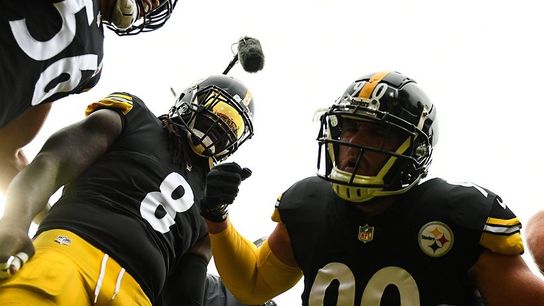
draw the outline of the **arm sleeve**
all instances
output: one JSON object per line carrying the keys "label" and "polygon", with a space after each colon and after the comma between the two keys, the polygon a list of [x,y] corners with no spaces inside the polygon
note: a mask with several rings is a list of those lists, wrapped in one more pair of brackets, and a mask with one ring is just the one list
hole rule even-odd
{"label": "arm sleeve", "polygon": [[206,279],[208,260],[199,255],[191,254],[186,254],[177,265],[175,273],[170,277],[165,285],[160,298],[164,306],[183,305],[190,305],[197,306],[204,305]]}
{"label": "arm sleeve", "polygon": [[217,234],[210,234],[211,239],[212,251],[217,269],[227,287],[240,302],[247,304],[261,304],[294,286],[300,280],[302,273],[299,268],[286,265],[282,262],[272,253],[267,240],[258,248],[252,243],[240,235],[233,226],[229,223],[227,229]]}

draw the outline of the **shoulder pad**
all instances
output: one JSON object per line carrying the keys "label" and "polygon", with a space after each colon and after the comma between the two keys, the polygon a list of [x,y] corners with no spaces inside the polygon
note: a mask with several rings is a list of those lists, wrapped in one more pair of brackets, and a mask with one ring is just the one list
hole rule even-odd
{"label": "shoulder pad", "polygon": [[522,254],[524,249],[522,239],[520,234],[521,224],[519,220],[511,210],[505,205],[500,197],[494,193],[482,187],[475,184],[466,182],[460,183],[446,183],[444,187],[448,192],[442,193],[448,197],[443,200],[447,203],[447,209],[451,212],[450,217],[454,223],[463,228],[481,233],[480,244],[487,249],[493,252],[507,255]]}
{"label": "shoulder pad", "polygon": [[276,208],[281,210],[288,209],[294,209],[309,202],[314,202],[315,199],[326,199],[325,194],[333,193],[330,183],[316,176],[303,179],[295,183],[279,196],[276,203]]}

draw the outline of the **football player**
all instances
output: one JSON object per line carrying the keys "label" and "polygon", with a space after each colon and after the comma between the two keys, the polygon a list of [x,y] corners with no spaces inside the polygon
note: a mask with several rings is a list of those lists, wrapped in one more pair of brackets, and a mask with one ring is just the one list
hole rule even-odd
{"label": "football player", "polygon": [[119,35],[130,35],[154,30],[162,26],[170,16],[178,0],[51,0],[47,1],[27,0],[1,1],[0,6],[0,94],[0,192],[4,192],[12,178],[29,162],[21,149],[33,139],[41,127],[51,108],[51,103],[68,95],[87,91],[97,84],[101,73],[103,54],[103,24]]}
{"label": "football player", "polygon": [[[196,83],[181,94],[168,114],[156,117],[137,96],[126,93],[115,93],[88,106],[85,119],[52,134],[34,160],[17,175],[7,190],[5,212],[0,222],[0,277],[7,279],[0,281],[0,305],[53,305],[159,305],[176,293],[162,291],[166,287],[183,292],[184,288],[170,285],[178,280],[175,273],[188,272],[183,282],[198,292],[204,292],[207,260],[205,255],[208,236],[206,225],[200,214],[200,201],[204,192],[206,176],[212,165],[228,157],[253,135],[253,97],[243,84],[229,76],[215,75]],[[30,221],[45,205],[49,197],[63,185],[63,194],[41,223],[32,242],[28,236]],[[239,179],[247,174],[247,170],[240,169]],[[179,299],[175,305],[185,304]],[[29,261],[20,267],[29,256]],[[187,300],[195,299],[184,295]]]}
{"label": "football player", "polygon": [[[275,229],[261,247],[257,248],[242,237],[228,220],[226,204],[232,203],[238,189],[226,179],[219,185],[220,177],[230,178],[236,169],[220,164],[210,171],[206,197],[203,203],[203,210],[211,235],[212,250],[217,268],[226,285],[241,302],[258,303],[283,292],[291,287],[304,275],[303,305],[479,305],[484,300],[487,305],[541,305],[544,300],[544,283],[530,271],[520,255],[524,250],[520,233],[521,223],[499,196],[487,189],[471,183],[454,183],[438,178],[421,180],[426,176],[438,138],[436,109],[415,81],[397,72],[380,72],[357,79],[345,92],[320,118],[318,169],[317,176],[304,179],[294,184],[278,198],[272,219],[277,222]],[[218,199],[216,190],[229,190],[233,191],[231,195]]]}
{"label": "football player", "polygon": [[544,239],[544,211],[539,211],[529,219],[527,223],[526,230],[527,247],[531,254],[541,273],[544,274],[544,245],[542,242]]}

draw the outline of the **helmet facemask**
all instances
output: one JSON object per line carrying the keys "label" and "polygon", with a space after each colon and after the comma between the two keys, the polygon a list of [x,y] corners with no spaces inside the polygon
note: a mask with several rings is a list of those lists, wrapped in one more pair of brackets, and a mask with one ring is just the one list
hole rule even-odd
{"label": "helmet facemask", "polygon": [[237,150],[239,146],[253,135],[253,129],[251,115],[245,110],[240,97],[237,96],[233,97],[224,90],[216,86],[209,86],[203,89],[197,89],[198,85],[182,94],[170,112],[170,117],[173,117],[175,123],[180,124],[189,134],[193,151],[200,156],[212,158],[215,163],[225,159]]}
{"label": "helmet facemask", "polygon": [[[380,110],[379,101],[356,98],[345,96],[321,116],[321,128],[318,138],[319,145],[318,176],[332,182],[334,191],[343,199],[352,202],[365,202],[377,196],[384,196],[404,193],[417,183],[426,174],[430,159],[432,147],[429,142],[429,137],[417,126],[391,113]],[[350,137],[357,131],[363,135]]]}
{"label": "helmet facemask", "polygon": [[160,0],[159,6],[150,11],[145,13],[144,3],[143,0],[116,0],[116,3],[112,6],[114,7],[112,12],[117,12],[115,11],[120,4],[118,3],[127,3],[122,5],[124,7],[128,4],[132,3],[133,10],[138,12],[132,12],[133,16],[133,22],[129,25],[124,25],[120,27],[113,22],[106,22],[105,25],[119,36],[131,35],[135,35],[141,32],[148,32],[153,31],[163,26],[170,17],[177,3],[177,0]]}

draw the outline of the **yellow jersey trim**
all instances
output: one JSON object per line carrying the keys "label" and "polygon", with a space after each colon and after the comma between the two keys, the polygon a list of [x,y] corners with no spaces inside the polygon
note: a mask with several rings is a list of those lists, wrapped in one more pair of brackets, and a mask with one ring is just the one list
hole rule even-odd
{"label": "yellow jersey trim", "polygon": [[115,93],[117,94],[112,94],[97,102],[92,103],[88,105],[85,111],[85,116],[89,116],[93,112],[101,108],[106,108],[113,109],[121,111],[124,115],[128,114],[133,108],[132,96],[121,94]]}

